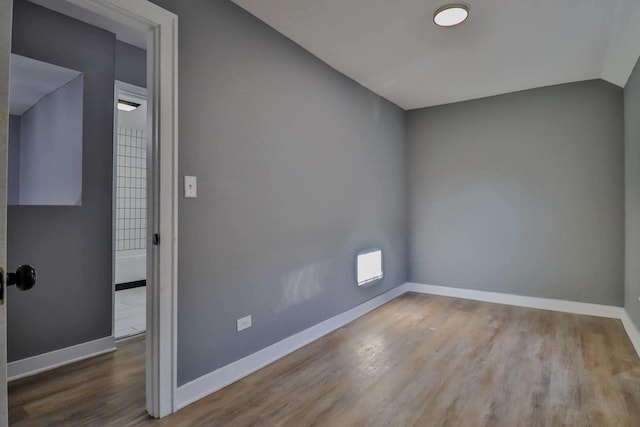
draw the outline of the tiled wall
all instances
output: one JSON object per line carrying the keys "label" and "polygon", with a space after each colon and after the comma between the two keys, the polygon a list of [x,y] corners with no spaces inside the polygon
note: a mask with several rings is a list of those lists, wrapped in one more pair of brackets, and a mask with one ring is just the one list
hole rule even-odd
{"label": "tiled wall", "polygon": [[117,186],[116,209],[116,250],[120,251],[140,249],[146,249],[146,141],[146,134],[144,130],[130,129],[120,127],[118,131],[117,156]]}

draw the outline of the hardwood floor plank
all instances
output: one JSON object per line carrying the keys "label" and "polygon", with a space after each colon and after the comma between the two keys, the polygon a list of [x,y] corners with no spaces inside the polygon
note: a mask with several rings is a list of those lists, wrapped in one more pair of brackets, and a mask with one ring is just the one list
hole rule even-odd
{"label": "hardwood floor plank", "polygon": [[640,362],[620,322],[616,320],[411,293],[403,296],[261,370],[205,398],[162,420],[152,420],[144,413],[144,339],[136,339],[121,345],[116,352],[11,383],[9,389],[11,424],[18,426],[62,425],[165,426],[416,426],[577,426],[640,426]]}

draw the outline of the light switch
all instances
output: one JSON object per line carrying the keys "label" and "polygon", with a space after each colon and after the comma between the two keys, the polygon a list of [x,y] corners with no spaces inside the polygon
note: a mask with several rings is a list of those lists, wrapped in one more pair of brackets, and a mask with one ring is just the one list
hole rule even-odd
{"label": "light switch", "polygon": [[197,196],[197,178],[194,176],[185,176],[184,179],[184,197],[187,198],[196,198]]}

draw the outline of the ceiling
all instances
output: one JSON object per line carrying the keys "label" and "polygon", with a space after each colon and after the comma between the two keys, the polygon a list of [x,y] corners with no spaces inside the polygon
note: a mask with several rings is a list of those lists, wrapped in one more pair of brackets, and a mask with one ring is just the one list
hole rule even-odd
{"label": "ceiling", "polygon": [[438,0],[232,0],[242,7],[347,76],[405,109],[411,109],[449,103],[556,84],[600,78],[623,87],[640,55],[640,0],[469,0],[470,18],[457,28],[439,28],[432,23],[433,12],[447,1]]}
{"label": "ceiling", "polygon": [[11,53],[10,70],[10,93],[9,110],[11,115],[22,115],[43,98],[49,94],[62,87],[80,75],[80,72]]}

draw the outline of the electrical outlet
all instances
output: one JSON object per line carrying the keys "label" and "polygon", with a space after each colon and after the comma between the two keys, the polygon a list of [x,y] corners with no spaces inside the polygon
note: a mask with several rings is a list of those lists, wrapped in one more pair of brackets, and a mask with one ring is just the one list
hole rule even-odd
{"label": "electrical outlet", "polygon": [[250,314],[249,316],[247,316],[237,320],[237,331],[239,332],[246,329],[250,328],[252,325],[252,318]]}

